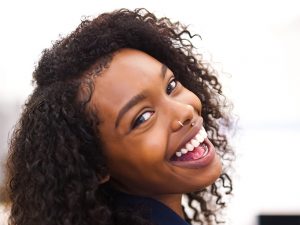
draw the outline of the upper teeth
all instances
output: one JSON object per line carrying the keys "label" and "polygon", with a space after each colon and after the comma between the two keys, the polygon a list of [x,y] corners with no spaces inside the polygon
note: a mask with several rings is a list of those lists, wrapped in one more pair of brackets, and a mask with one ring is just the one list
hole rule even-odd
{"label": "upper teeth", "polygon": [[185,154],[189,151],[193,151],[195,147],[197,147],[203,142],[206,137],[207,139],[207,134],[204,128],[202,127],[198,133],[188,142],[185,146],[175,153],[177,157],[180,157]]}

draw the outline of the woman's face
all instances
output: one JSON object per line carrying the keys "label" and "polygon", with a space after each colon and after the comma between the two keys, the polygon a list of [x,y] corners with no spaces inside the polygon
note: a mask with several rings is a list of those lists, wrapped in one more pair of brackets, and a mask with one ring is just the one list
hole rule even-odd
{"label": "woman's face", "polygon": [[107,158],[110,175],[110,182],[118,189],[127,193],[148,196],[167,194],[184,193],[198,190],[212,183],[219,177],[221,170],[221,165],[212,145],[205,136],[205,131],[201,130],[203,122],[201,115],[201,103],[198,97],[176,81],[171,70],[154,58],[141,51],[130,49],[122,49],[114,55],[109,67],[99,76],[95,80],[95,87],[90,104],[97,109],[102,122],[99,126],[100,135],[104,145],[104,152]]}

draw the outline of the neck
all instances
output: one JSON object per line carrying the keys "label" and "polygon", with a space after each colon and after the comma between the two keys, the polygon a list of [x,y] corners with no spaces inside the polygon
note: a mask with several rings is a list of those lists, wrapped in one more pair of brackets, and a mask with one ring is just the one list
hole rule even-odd
{"label": "neck", "polygon": [[184,219],[184,214],[182,208],[181,202],[182,198],[182,194],[172,194],[168,195],[163,195],[153,196],[151,197],[159,201],[167,206],[171,209],[182,218]]}

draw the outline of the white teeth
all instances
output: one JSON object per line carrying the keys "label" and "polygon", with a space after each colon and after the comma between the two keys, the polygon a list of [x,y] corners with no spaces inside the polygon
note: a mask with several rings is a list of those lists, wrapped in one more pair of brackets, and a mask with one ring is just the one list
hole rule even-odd
{"label": "white teeth", "polygon": [[194,147],[198,147],[200,143],[200,142],[194,139],[193,140],[192,138],[191,143]]}
{"label": "white teeth", "polygon": [[200,130],[191,141],[188,142],[185,147],[175,153],[177,157],[180,157],[190,151],[193,151],[195,147],[197,147],[207,138],[207,134],[203,126]]}
{"label": "white teeth", "polygon": [[201,144],[203,142],[205,138],[201,135],[199,133],[198,135],[200,136],[196,137],[197,138],[197,142],[198,140]]}
{"label": "white teeth", "polygon": [[194,148],[194,146],[192,144],[188,143],[186,144],[186,148],[188,151],[192,151]]}
{"label": "white teeth", "polygon": [[179,157],[181,157],[182,153],[180,152],[176,152],[176,156]]}
{"label": "white teeth", "polygon": [[203,136],[203,139],[207,138],[207,134],[206,131],[202,128],[199,133],[202,138]]}
{"label": "white teeth", "polygon": [[184,154],[185,154],[189,151],[188,150],[183,148],[182,150],[181,148],[181,153]]}

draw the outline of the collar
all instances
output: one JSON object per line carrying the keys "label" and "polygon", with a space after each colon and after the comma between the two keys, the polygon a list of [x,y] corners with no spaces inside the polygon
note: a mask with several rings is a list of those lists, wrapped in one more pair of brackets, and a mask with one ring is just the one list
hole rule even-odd
{"label": "collar", "polygon": [[147,219],[154,223],[156,225],[190,225],[172,210],[168,207],[162,203],[152,198],[137,196],[127,194],[119,192],[116,197],[118,206],[119,207],[126,209],[130,208],[131,209],[135,211],[136,210],[140,211],[142,216]]}

